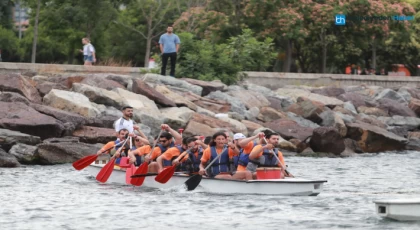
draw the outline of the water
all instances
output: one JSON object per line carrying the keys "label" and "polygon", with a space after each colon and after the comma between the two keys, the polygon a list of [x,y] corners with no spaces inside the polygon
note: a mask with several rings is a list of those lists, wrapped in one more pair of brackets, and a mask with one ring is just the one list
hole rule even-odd
{"label": "water", "polygon": [[55,166],[32,166],[13,169],[0,168],[0,229],[38,230],[43,229],[190,229],[345,229],[420,229],[420,222],[400,222],[382,219],[376,215],[373,200],[387,198],[399,198],[420,197],[420,152],[406,152],[402,154],[392,153],[370,154],[344,159],[288,157],[286,160],[292,173],[296,176],[314,179],[327,179],[323,193],[315,197],[296,197],[241,195],[217,195],[205,193],[199,191],[187,192],[179,188],[160,190],[110,184],[100,185],[85,171],[75,171],[70,164]]}

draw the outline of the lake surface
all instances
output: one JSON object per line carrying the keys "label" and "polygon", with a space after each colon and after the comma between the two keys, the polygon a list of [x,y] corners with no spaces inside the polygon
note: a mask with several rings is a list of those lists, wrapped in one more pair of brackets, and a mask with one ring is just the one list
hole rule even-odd
{"label": "lake surface", "polygon": [[84,171],[75,171],[70,164],[54,166],[32,166],[10,169],[0,168],[0,230],[17,229],[21,230],[62,229],[216,229],[381,229],[420,229],[420,222],[400,222],[383,219],[376,215],[373,200],[388,198],[420,198],[420,152],[404,152],[399,154],[395,153],[367,154],[349,158],[319,158],[285,157],[290,170],[295,176],[312,179],[327,179],[323,193],[315,197],[298,197],[243,195],[218,195],[206,193],[201,191],[187,192],[179,188],[160,190],[110,184],[98,184],[93,176]]}

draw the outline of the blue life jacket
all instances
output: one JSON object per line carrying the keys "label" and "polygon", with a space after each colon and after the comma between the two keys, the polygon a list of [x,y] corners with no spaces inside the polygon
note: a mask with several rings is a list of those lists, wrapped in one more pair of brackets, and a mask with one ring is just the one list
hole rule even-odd
{"label": "blue life jacket", "polygon": [[[262,156],[259,157],[264,157],[264,164],[260,164],[259,161],[253,160],[248,160],[251,162],[257,165],[259,166],[257,167],[278,167],[278,162],[276,157],[274,157],[273,153],[272,155],[268,149],[264,149]],[[276,148],[273,149],[274,154],[278,154],[278,149]],[[263,147],[266,145],[262,145]]]}
{"label": "blue life jacket", "polygon": [[[156,145],[156,146],[160,148],[161,152],[161,154],[162,154],[167,151],[167,149],[174,147],[175,147],[175,146],[174,142],[170,142],[172,143],[167,147],[165,147],[161,144],[160,143]],[[155,161],[156,161],[156,159],[152,160]]]}
{"label": "blue life jacket", "polygon": [[182,163],[181,164],[181,171],[188,171],[191,173],[198,172],[199,170],[199,166],[201,163],[201,159],[203,154],[203,150],[202,147],[199,147],[198,150],[198,154],[197,158],[193,152],[189,153],[189,157],[188,160]]}
{"label": "blue life jacket", "polygon": [[[115,160],[115,164],[120,164],[121,158],[121,157],[125,157],[128,156],[128,151],[126,150],[122,151],[121,152],[120,157],[116,158]],[[114,141],[115,146],[114,149],[117,150],[120,148],[121,148],[121,144],[126,140],[122,141],[120,139],[116,139],[118,140]]]}
{"label": "blue life jacket", "polygon": [[[176,159],[178,157],[176,156],[174,157],[170,160],[163,159],[162,163],[163,167],[172,166],[172,161]],[[185,151],[187,150],[183,149],[181,145],[176,145],[178,146],[174,146],[180,151],[180,154],[184,152]]]}
{"label": "blue life jacket", "polygon": [[[241,148],[238,158],[239,158],[238,162],[238,166],[239,165],[246,167],[247,166],[249,161],[249,157],[250,153],[245,154],[244,152],[243,154],[244,149],[242,148]],[[254,147],[258,144],[257,143],[255,140],[253,143],[253,147]]]}
{"label": "blue life jacket", "polygon": [[[210,168],[210,175],[213,177],[223,172],[230,172],[229,167],[230,164],[229,159],[228,148],[227,148],[220,154],[222,154],[219,159],[215,162],[214,162]],[[215,146],[211,146],[213,147],[210,147],[211,153],[211,158],[210,158],[208,163],[212,162],[218,155],[216,150]]]}

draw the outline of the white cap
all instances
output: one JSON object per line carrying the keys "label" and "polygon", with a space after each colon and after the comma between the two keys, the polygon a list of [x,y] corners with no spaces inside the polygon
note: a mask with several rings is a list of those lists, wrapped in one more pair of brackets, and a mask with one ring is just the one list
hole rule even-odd
{"label": "white cap", "polygon": [[235,135],[234,133],[233,140],[235,140],[245,138],[247,137],[243,134],[241,133],[236,133]]}

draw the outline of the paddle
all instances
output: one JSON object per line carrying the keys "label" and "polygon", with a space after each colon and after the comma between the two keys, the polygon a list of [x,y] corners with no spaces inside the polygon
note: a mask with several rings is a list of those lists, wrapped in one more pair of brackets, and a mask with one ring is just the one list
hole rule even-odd
{"label": "paddle", "polygon": [[[145,161],[145,162],[141,164],[139,168],[135,171],[135,174],[143,174],[147,173],[148,169],[148,162]],[[135,186],[141,186],[143,183],[145,179],[145,177],[139,177],[141,178],[137,178],[131,179],[131,184]],[[158,135],[157,139],[156,139],[152,148],[148,155],[152,154],[153,151],[156,146],[157,142],[158,142],[163,131],[164,130],[160,130],[160,132]]]}
{"label": "paddle", "polygon": [[[173,165],[169,167],[164,169],[156,176],[155,181],[160,182],[158,183],[163,183],[163,184],[167,182],[173,176],[175,172],[175,170],[178,165]],[[186,154],[181,157],[179,161],[181,161],[188,153],[189,150],[190,152],[192,148],[188,148],[190,149],[186,150],[187,154]]]}
{"label": "paddle", "polygon": [[[280,160],[277,155],[278,154],[273,152],[275,151],[271,150],[270,151],[274,156],[277,160],[281,166],[281,168],[286,172],[284,173],[291,177],[294,177],[292,174],[287,171],[285,166],[284,166]],[[266,142],[267,145],[268,143],[265,137],[263,137],[265,142]]]}
{"label": "paddle", "polygon": [[[110,160],[100,171],[96,177],[96,181],[97,180],[100,182],[105,183],[108,179],[113,171],[114,167],[115,158],[115,154]],[[121,151],[125,144],[129,138],[126,138],[122,145],[119,149]]]}
{"label": "paddle", "polygon": [[[159,174],[157,173],[146,173],[144,174],[136,174],[131,176],[131,178],[145,177],[150,176],[156,176]],[[191,173],[186,171],[184,172],[175,172],[177,173],[183,174],[187,174]],[[195,174],[197,173],[192,173]]]}
{"label": "paddle", "polygon": [[[202,175],[198,174],[191,177],[184,183],[186,186],[188,191],[192,191],[193,190],[198,186],[202,179]],[[203,170],[207,171],[212,165],[216,160],[218,160],[223,153],[227,148],[227,146],[226,144],[224,148],[221,153],[222,154],[218,154],[218,156]]]}
{"label": "paddle", "polygon": [[[130,164],[129,167],[125,167],[126,169],[126,184],[131,184],[131,177],[134,173],[136,170],[136,168],[134,164]],[[130,138],[130,151],[132,148],[132,137],[128,137]],[[130,163],[128,162],[123,162],[123,159],[121,159],[120,163],[120,167],[122,167],[122,162],[123,164],[126,163]],[[127,159],[124,160],[128,161],[128,157]]]}
{"label": "paddle", "polygon": [[[103,151],[99,154],[90,155],[82,158],[76,161],[72,164],[75,169],[77,170],[81,170],[88,166],[96,160],[100,154],[102,154],[108,151],[117,146],[119,147],[121,145],[115,145]],[[126,137],[127,139],[127,136]]]}

